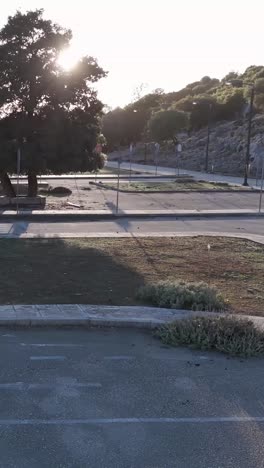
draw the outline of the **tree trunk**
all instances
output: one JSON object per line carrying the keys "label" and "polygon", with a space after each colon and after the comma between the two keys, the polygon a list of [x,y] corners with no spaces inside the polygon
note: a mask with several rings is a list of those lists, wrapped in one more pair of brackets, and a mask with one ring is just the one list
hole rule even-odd
{"label": "tree trunk", "polygon": [[38,187],[37,174],[32,170],[28,172],[28,197],[36,197],[38,192]]}
{"label": "tree trunk", "polygon": [[0,170],[0,182],[1,182],[4,194],[8,197],[16,197],[16,194],[14,188],[8,175],[6,171]]}

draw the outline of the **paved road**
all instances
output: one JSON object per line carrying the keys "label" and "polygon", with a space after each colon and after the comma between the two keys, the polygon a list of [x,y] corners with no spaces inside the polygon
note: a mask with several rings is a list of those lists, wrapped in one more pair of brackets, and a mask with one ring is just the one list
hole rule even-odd
{"label": "paved road", "polygon": [[91,331],[61,330],[10,331],[1,329],[0,338],[0,363],[1,367],[0,390],[0,467],[7,468],[175,468],[264,468],[264,405],[263,388],[264,384],[263,359],[246,361],[181,349],[168,349],[150,335],[134,331],[95,330]]}
{"label": "paved road", "polygon": [[[243,184],[243,176],[239,177],[227,176],[219,174],[209,174],[205,172],[186,170],[180,169],[180,174],[187,174],[192,176],[197,179],[221,182],[225,182],[237,184]],[[145,165],[136,163],[132,163],[131,168],[134,171],[143,171],[147,172],[151,174],[155,174],[156,172],[160,175],[170,175],[174,176],[179,171],[174,168],[159,166],[157,168],[153,165]],[[108,161],[107,166],[111,168],[117,168],[118,163],[114,161]],[[130,169],[130,162],[123,162],[120,168],[128,170]],[[252,187],[256,185],[256,179],[249,178],[249,183]],[[260,181],[258,181],[258,185],[260,185]]]}
{"label": "paved road", "polygon": [[264,218],[228,218],[218,219],[194,219],[188,218],[184,219],[160,218],[156,218],[147,220],[127,218],[108,221],[68,222],[27,222],[23,221],[17,222],[0,222],[0,237],[10,237],[55,236],[100,237],[121,237],[133,235],[140,236],[192,235],[206,233],[218,235],[225,233],[231,235],[255,235],[260,239],[264,240]]}

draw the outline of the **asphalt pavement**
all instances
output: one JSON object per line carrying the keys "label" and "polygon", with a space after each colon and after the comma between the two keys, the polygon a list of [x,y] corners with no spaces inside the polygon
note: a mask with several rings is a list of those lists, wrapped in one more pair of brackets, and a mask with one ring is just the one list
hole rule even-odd
{"label": "asphalt pavement", "polygon": [[32,222],[28,221],[6,222],[0,222],[0,237],[55,237],[59,236],[64,237],[100,237],[151,236],[198,235],[206,235],[251,236],[260,241],[264,242],[264,219],[256,216],[248,218],[230,217],[218,219],[190,218],[182,219],[169,218],[139,219],[133,219],[125,218],[107,221],[65,222]]}
{"label": "asphalt pavement", "polygon": [[257,468],[264,467],[264,409],[263,388],[264,384],[263,359],[244,360],[229,358],[219,354],[209,354],[183,349],[174,349],[164,346],[149,334],[137,331],[119,330],[39,330],[29,331],[0,329],[0,363],[1,367],[0,390],[0,467],[7,468],[88,468]]}
{"label": "asphalt pavement", "polygon": [[[135,163],[130,164],[130,162],[122,162],[121,169],[130,170],[140,172],[146,172],[150,174],[156,174],[166,176],[173,176],[177,174],[186,174],[191,176],[196,179],[200,179],[206,181],[225,182],[233,184],[242,184],[244,180],[243,176],[239,176],[224,175],[216,173],[209,173],[201,171],[196,171],[175,167],[174,168],[170,167],[150,165]],[[256,178],[249,177],[248,181],[249,185],[259,187],[260,185],[260,180],[256,180]],[[118,162],[109,160],[107,163],[107,167],[116,169],[118,166]]]}

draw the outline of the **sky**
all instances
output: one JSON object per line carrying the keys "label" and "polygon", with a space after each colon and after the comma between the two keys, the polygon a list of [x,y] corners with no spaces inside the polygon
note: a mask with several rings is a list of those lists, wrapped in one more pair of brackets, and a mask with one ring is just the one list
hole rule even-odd
{"label": "sky", "polygon": [[187,84],[207,75],[212,77],[221,78],[230,71],[242,71],[250,65],[264,65],[263,28],[264,4],[263,0],[108,0],[76,0],[72,1],[60,0],[9,0],[1,3],[1,13],[0,26],[4,25],[8,16],[14,14],[17,9],[24,11],[44,7],[46,17],[72,30],[73,34],[72,48],[61,60],[69,67],[80,55],[92,55],[109,74],[97,86],[100,99],[110,107],[123,106],[132,101],[136,89],[143,83],[145,94],[157,88],[163,88],[166,92],[179,90]]}

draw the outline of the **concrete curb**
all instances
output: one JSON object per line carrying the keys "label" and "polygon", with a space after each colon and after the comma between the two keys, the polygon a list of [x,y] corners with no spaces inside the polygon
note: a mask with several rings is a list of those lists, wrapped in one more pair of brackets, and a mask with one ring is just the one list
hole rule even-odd
{"label": "concrete curb", "polygon": [[55,221],[70,220],[74,221],[81,220],[111,220],[123,218],[142,218],[144,219],[162,217],[191,218],[211,218],[234,217],[264,217],[264,210],[260,213],[256,210],[239,209],[239,210],[167,210],[128,210],[117,213],[114,213],[106,210],[96,211],[81,210],[51,211],[52,210],[42,211],[35,210],[31,211],[21,210],[17,213],[13,211],[8,210],[0,212],[0,220],[9,220],[13,221],[20,220],[26,220],[35,221],[40,220]]}
{"label": "concrete curb", "polygon": [[[200,316],[223,316],[223,313],[201,312],[196,312],[184,310],[166,309],[141,306],[106,306],[102,305],[56,304],[54,305],[26,305],[0,306],[0,327],[24,327],[28,328],[37,327],[102,327],[128,328],[145,329],[151,330],[176,320]],[[264,330],[264,317],[226,314],[231,317],[234,316],[240,319],[248,319],[254,322],[257,327]]]}

